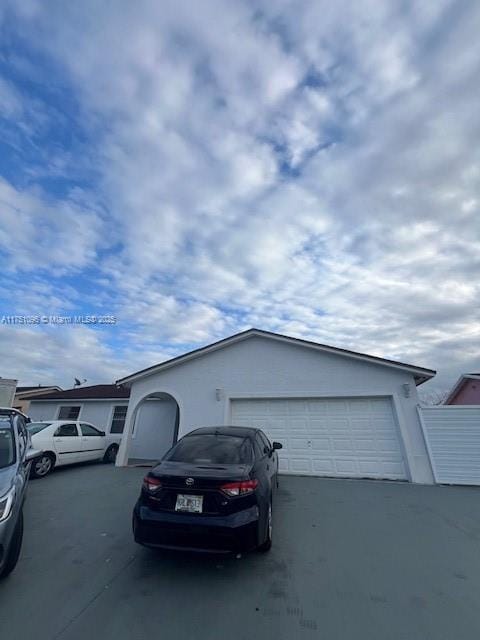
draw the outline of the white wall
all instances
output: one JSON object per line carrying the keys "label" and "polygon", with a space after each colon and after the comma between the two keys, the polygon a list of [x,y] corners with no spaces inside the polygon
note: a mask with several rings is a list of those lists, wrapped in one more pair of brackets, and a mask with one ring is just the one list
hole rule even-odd
{"label": "white wall", "polygon": [[110,430],[114,406],[127,405],[129,400],[121,399],[117,401],[81,401],[75,402],[67,401],[38,401],[32,400],[28,414],[32,421],[41,420],[52,420],[57,419],[59,407],[69,405],[82,407],[78,419],[88,422],[107,432]]}
{"label": "white wall", "polygon": [[[342,356],[317,351],[309,348],[255,336],[203,356],[132,382],[129,410],[127,418],[127,429],[135,407],[141,399],[154,392],[170,393],[178,402],[180,409],[179,437],[196,427],[226,424],[230,421],[230,401],[234,397],[290,396],[297,397],[375,395],[391,395],[405,446],[411,477],[414,482],[433,483],[433,477],[416,409],[418,398],[412,374],[403,371]],[[119,464],[125,464],[128,456],[128,437],[117,459]],[[402,386],[405,382],[410,385],[411,393],[409,398],[404,398]],[[218,388],[223,390],[223,397],[219,402],[214,391]]]}
{"label": "white wall", "polygon": [[31,401],[29,409],[28,414],[32,421],[52,420],[57,418],[59,403],[54,401],[50,402],[45,401],[41,402]]}
{"label": "white wall", "polygon": [[161,458],[166,451],[172,446],[175,434],[176,416],[177,407],[173,400],[147,400],[141,404],[138,410],[128,458],[137,458],[153,460]]}

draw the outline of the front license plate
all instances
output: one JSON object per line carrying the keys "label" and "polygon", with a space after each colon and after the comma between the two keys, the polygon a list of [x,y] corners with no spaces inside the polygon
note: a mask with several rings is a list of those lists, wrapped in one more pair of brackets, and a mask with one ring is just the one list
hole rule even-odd
{"label": "front license plate", "polygon": [[177,494],[177,497],[175,509],[177,511],[200,513],[202,512],[203,504],[203,496],[181,494]]}

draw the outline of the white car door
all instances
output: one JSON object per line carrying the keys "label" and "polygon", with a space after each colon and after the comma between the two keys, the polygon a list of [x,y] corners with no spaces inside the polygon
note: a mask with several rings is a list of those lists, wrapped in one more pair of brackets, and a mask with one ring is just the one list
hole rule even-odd
{"label": "white car door", "polygon": [[106,443],[104,433],[99,430],[92,425],[88,423],[81,422],[80,424],[82,444],[82,460],[93,460],[103,458]]}
{"label": "white car door", "polygon": [[58,465],[75,463],[82,460],[82,444],[80,434],[76,423],[72,422],[65,422],[65,423],[57,427],[53,434],[54,447],[58,457]]}

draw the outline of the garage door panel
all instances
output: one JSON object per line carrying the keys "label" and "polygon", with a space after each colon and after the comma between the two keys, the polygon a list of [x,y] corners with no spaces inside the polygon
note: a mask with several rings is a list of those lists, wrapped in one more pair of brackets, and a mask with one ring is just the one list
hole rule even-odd
{"label": "garage door panel", "polygon": [[356,438],[354,441],[354,448],[360,455],[363,451],[368,453],[372,451],[376,450],[376,443],[374,439],[370,437],[371,438],[366,438],[362,439]]}
{"label": "garage door panel", "polygon": [[397,476],[397,479],[404,479],[405,475],[404,465],[395,460],[390,462],[384,462],[383,465],[384,472],[392,476],[393,477]]}
{"label": "garage door panel", "polygon": [[321,416],[326,415],[327,411],[327,406],[324,400],[319,399],[315,400],[309,400],[306,404],[308,412],[317,416]]}
{"label": "garage door panel", "polygon": [[357,461],[352,459],[347,459],[337,458],[335,461],[335,467],[338,474],[353,476],[357,475],[358,468],[357,467]]}
{"label": "garage door panel", "polygon": [[289,424],[288,418],[284,418],[280,417],[271,417],[265,420],[264,419],[264,424],[268,426],[269,429],[280,429],[285,430],[288,428],[294,427],[297,425]]}
{"label": "garage door panel", "polygon": [[338,432],[346,431],[348,432],[350,428],[350,424],[348,419],[346,418],[331,417],[325,424],[329,429],[331,431],[340,431]]}
{"label": "garage door panel", "polygon": [[[348,413],[349,408],[349,404],[348,400],[327,399],[325,405],[327,414],[331,416],[338,416],[342,417]],[[323,400],[319,400],[320,404]]]}
{"label": "garage door panel", "polygon": [[274,401],[266,401],[266,405],[269,411],[269,415],[272,416],[278,415],[282,417],[288,414],[289,410],[288,401],[286,400],[284,401],[278,400]]}
{"label": "garage door panel", "polygon": [[293,473],[311,473],[311,460],[304,458],[300,458],[292,457],[289,461],[289,470]]}
{"label": "garage door panel", "polygon": [[343,439],[333,438],[332,441],[333,450],[337,452],[353,451],[353,444],[351,440],[349,439]]}
{"label": "garage door panel", "polygon": [[351,428],[356,431],[369,430],[371,429],[371,421],[366,418],[361,419],[357,418],[351,418],[350,421]]}
{"label": "garage door panel", "polygon": [[329,438],[313,438],[311,441],[311,447],[313,451],[329,451],[331,446]]}
{"label": "garage door panel", "polygon": [[[307,429],[308,425],[308,419],[307,417],[301,418],[295,416],[290,419],[290,420],[289,424],[290,428],[296,431],[296,430],[300,430],[304,431]],[[284,422],[287,423],[287,420]]]}
{"label": "garage door panel", "polygon": [[316,458],[312,460],[312,473],[319,475],[335,475],[335,468],[333,460],[329,459]]}
{"label": "garage door panel", "polygon": [[394,454],[396,452],[397,448],[397,441],[394,439],[383,439],[379,438],[376,442],[379,451],[389,452]]}
{"label": "garage door panel", "polygon": [[305,451],[309,451],[309,441],[305,438],[294,438],[290,437],[288,440],[288,447],[292,452],[300,450]]}
{"label": "garage door panel", "polygon": [[407,479],[407,470],[403,457],[403,451],[390,398],[333,398],[249,400],[245,399],[232,401],[232,424],[261,427],[270,439],[283,443],[283,449],[279,452],[280,470],[286,473],[326,475],[332,476]]}

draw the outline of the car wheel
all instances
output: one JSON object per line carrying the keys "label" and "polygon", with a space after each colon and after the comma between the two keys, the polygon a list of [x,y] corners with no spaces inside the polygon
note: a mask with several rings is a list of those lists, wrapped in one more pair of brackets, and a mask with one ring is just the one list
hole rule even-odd
{"label": "car wheel", "polygon": [[270,500],[267,515],[267,519],[266,528],[267,530],[265,542],[259,546],[259,550],[263,552],[270,551],[272,544],[272,531],[273,527],[272,510],[272,500]]}
{"label": "car wheel", "polygon": [[115,463],[119,447],[115,444],[111,444],[108,448],[105,453],[103,460],[106,463]]}
{"label": "car wheel", "polygon": [[13,534],[7,554],[4,566],[0,573],[0,578],[4,578],[12,572],[18,561],[21,549],[23,538],[23,511],[20,511],[19,517]]}
{"label": "car wheel", "polygon": [[31,475],[37,478],[44,477],[50,473],[54,467],[55,461],[54,456],[49,453],[44,453],[37,458],[32,462],[31,471]]}

